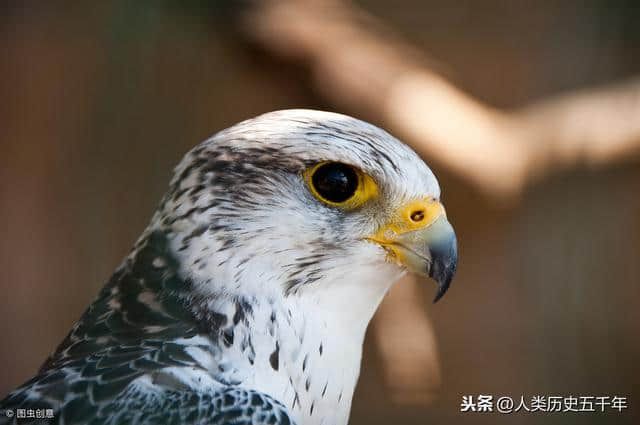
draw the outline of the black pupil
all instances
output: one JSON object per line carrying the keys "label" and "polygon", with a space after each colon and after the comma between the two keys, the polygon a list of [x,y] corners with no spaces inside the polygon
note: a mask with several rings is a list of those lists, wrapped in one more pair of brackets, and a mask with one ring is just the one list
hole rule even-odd
{"label": "black pupil", "polygon": [[356,190],[358,185],[358,178],[356,173],[353,168],[347,165],[339,163],[329,163],[319,167],[312,176],[312,183],[318,194],[329,201],[338,203],[343,202],[352,197]]}

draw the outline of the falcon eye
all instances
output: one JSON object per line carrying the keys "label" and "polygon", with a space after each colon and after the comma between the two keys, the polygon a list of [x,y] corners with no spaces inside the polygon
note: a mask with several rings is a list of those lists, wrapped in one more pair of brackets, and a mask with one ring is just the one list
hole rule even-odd
{"label": "falcon eye", "polygon": [[322,162],[307,169],[303,174],[311,192],[316,198],[325,204],[343,209],[353,209],[363,204],[371,198],[377,195],[377,186],[372,178],[357,168],[350,165],[338,162]]}
{"label": "falcon eye", "polygon": [[353,168],[345,164],[339,163],[326,163],[317,168],[311,177],[313,186],[319,195],[330,202],[337,203],[341,203],[347,200],[353,196],[358,186],[358,176]]}

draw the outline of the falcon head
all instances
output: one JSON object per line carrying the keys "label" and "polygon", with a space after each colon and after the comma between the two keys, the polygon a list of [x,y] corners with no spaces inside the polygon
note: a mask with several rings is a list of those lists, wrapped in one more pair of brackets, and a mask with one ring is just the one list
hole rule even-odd
{"label": "falcon head", "polygon": [[177,167],[169,189],[151,226],[165,229],[172,242],[172,249],[200,294],[244,294],[257,298],[320,294],[336,287],[342,288],[333,298],[342,297],[347,304],[357,294],[372,290],[380,299],[389,286],[407,270],[435,280],[438,286],[435,302],[447,291],[456,268],[457,255],[456,238],[440,201],[440,189],[435,176],[415,152],[383,130],[359,120],[339,114],[308,110],[286,110],[266,114],[243,122],[221,132],[194,148]]}

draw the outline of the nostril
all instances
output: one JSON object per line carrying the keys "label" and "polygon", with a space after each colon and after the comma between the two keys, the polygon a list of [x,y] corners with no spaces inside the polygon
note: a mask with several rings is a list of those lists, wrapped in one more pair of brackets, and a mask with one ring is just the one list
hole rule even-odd
{"label": "nostril", "polygon": [[424,210],[416,210],[411,213],[410,217],[413,222],[421,222],[424,218]]}

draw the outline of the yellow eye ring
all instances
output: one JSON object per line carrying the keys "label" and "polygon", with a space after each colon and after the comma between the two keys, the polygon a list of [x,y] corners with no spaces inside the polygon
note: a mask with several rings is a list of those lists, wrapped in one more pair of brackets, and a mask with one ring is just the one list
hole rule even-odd
{"label": "yellow eye ring", "polygon": [[329,161],[325,161],[314,165],[303,172],[303,176],[311,192],[315,198],[327,205],[340,208],[346,210],[351,210],[359,207],[369,200],[377,196],[378,192],[378,187],[374,180],[359,169],[350,165],[339,162]]}

